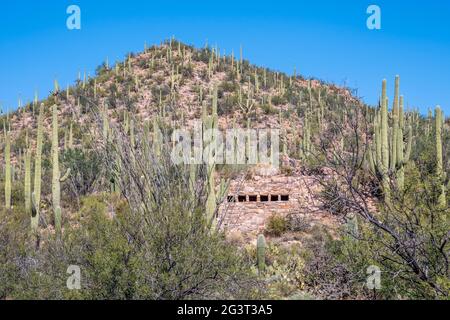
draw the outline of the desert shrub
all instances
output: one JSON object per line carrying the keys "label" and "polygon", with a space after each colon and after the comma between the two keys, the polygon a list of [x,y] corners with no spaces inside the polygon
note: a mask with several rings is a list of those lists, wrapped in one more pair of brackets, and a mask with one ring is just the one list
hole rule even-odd
{"label": "desert shrub", "polygon": [[[127,203],[116,196],[101,194],[82,198],[81,210],[64,224],[64,231],[61,239],[51,234],[45,236],[38,251],[33,246],[35,241],[30,238],[28,219],[22,215],[0,212],[0,298],[23,299],[149,299],[230,298],[251,297],[257,284],[246,258],[227,242],[221,233],[212,234],[200,226],[202,219],[193,221],[178,208],[168,215],[170,219],[165,227],[160,224],[150,229],[155,233],[148,235],[148,227],[137,224],[136,218]],[[68,277],[67,270],[70,265],[79,266],[81,273],[81,290],[69,291],[66,285]]]}
{"label": "desert shrub", "polygon": [[198,61],[203,62],[207,64],[209,63],[209,61],[211,54],[211,50],[208,48],[197,51],[194,53],[193,58],[194,61]]}
{"label": "desert shrub", "polygon": [[[205,216],[206,200],[206,167],[200,168],[197,176],[199,188],[192,191],[189,176],[189,168],[174,166],[169,158],[156,159],[153,153],[138,155],[133,162],[128,162],[130,151],[129,141],[124,136],[119,148],[109,150],[101,160],[112,173],[116,170],[114,164],[120,159],[123,170],[117,178],[124,196],[104,194],[81,197],[81,208],[76,212],[64,211],[63,232],[61,237],[54,235],[51,228],[40,233],[40,243],[29,232],[29,217],[23,217],[23,211],[0,213],[0,298],[25,299],[195,299],[251,298],[258,293],[259,282],[251,271],[251,262],[244,252],[227,242],[223,233],[213,227]],[[79,152],[67,153],[67,164],[74,164],[75,173],[84,177],[85,170],[91,172],[90,156]],[[81,271],[81,290],[69,291],[66,286],[67,268],[71,265],[79,266]],[[110,156],[119,156],[112,162]],[[165,156],[170,157],[170,153],[164,152]]]}
{"label": "desert shrub", "polygon": [[24,209],[19,209],[8,210],[4,209],[2,204],[0,211],[0,300],[8,298],[13,298],[15,294],[20,288],[19,283],[21,283],[26,273],[27,267],[31,262],[27,255],[29,218],[24,213]]}
{"label": "desert shrub", "polygon": [[289,214],[287,217],[287,230],[294,232],[302,232],[309,231],[311,227],[310,223],[309,222],[305,216],[301,214]]}
{"label": "desert shrub", "polygon": [[219,116],[230,114],[232,111],[237,109],[238,103],[238,99],[236,95],[228,95],[218,101],[218,115],[221,115]]}
{"label": "desert shrub", "polygon": [[329,184],[326,185],[324,189],[320,192],[321,198],[322,208],[328,212],[334,215],[344,215],[348,210],[343,199],[344,195],[341,194],[342,190],[335,184]]}
{"label": "desert shrub", "polygon": [[272,101],[271,99],[273,105],[277,106],[282,105],[286,103],[287,103],[287,101],[285,97],[278,95],[276,95],[272,97]]}
{"label": "desert shrub", "polygon": [[181,73],[184,78],[191,78],[193,76],[194,68],[193,70],[193,66],[190,62],[189,64],[183,66],[181,70]]}
{"label": "desert shrub", "polygon": [[[128,156],[131,152],[129,139],[116,132],[117,143],[108,146],[105,163],[112,164],[111,172],[115,171],[114,164],[120,161],[121,172],[116,178],[129,206],[129,212],[120,223],[120,234],[127,235],[128,243],[131,249],[129,257],[133,261],[134,275],[139,287],[134,289],[133,297],[147,299],[227,298],[246,297],[253,291],[255,284],[246,260],[238,250],[226,242],[223,233],[214,228],[205,216],[206,196],[206,167],[199,167],[198,176],[198,188],[192,189],[189,178],[190,173],[188,168],[173,165],[168,151],[158,156],[152,153],[135,154],[134,160],[130,162]],[[138,144],[146,144],[148,140],[138,140]],[[139,145],[143,148],[152,146]]]}
{"label": "desert shrub", "polygon": [[227,241],[231,243],[233,245],[239,246],[243,244],[245,241],[242,232],[238,231],[234,231],[227,235]]}
{"label": "desert shrub", "polygon": [[67,184],[70,195],[74,198],[78,198],[81,196],[85,196],[92,192],[98,179],[102,175],[101,166],[101,160],[96,152],[88,150],[78,149],[73,149],[65,152],[62,157],[62,167],[71,170]]}
{"label": "desert shrub", "polygon": [[[322,252],[331,261],[322,265],[335,266],[332,270],[318,267],[321,262],[317,260],[311,270],[321,270],[326,273],[312,276],[312,287],[321,287],[313,281],[340,276],[323,284],[326,289],[334,280],[340,288],[347,282],[346,289],[348,297],[354,297],[359,295],[387,299],[447,299],[450,295],[448,288],[449,271],[448,264],[448,252],[449,208],[438,205],[435,174],[432,169],[435,164],[430,148],[422,158],[417,159],[405,166],[404,188],[398,189],[396,168],[390,176],[390,191],[386,187],[378,198],[373,196],[376,192],[369,188],[380,188],[375,184],[367,184],[368,178],[378,182],[382,178],[368,169],[364,149],[369,126],[365,119],[364,109],[347,113],[346,130],[336,130],[334,134],[330,132],[320,137],[321,154],[324,160],[322,167],[326,167],[332,173],[325,179],[316,180],[326,192],[321,194],[324,207],[345,217],[349,215],[357,217],[353,224],[353,233],[342,236],[340,240],[330,242]],[[371,266],[376,266],[381,270],[382,278],[381,289],[367,295],[365,284],[367,268]],[[328,156],[327,141],[342,137],[337,132],[346,132],[345,148],[347,153]],[[320,248],[315,248],[314,253],[317,258]],[[324,296],[330,296],[329,291],[324,289]],[[339,123],[329,124],[339,129]],[[354,289],[359,286],[360,290]]]}
{"label": "desert shrub", "polygon": [[334,300],[362,298],[363,297],[361,289],[366,278],[366,268],[372,264],[366,260],[367,255],[363,256],[359,255],[351,262],[342,258],[347,254],[346,247],[348,245],[355,249],[355,242],[353,242],[347,237],[339,241],[333,240],[326,230],[316,227],[312,231],[312,237],[304,245],[302,255],[305,261],[305,266],[302,272],[302,277],[306,290],[315,296],[324,299]]}
{"label": "desert shrub", "polygon": [[167,96],[170,95],[170,88],[168,85],[164,84],[163,85],[157,86],[153,86],[151,90],[152,91],[152,95],[154,102],[159,103],[160,95],[163,101],[164,101]]}
{"label": "desert shrub", "polygon": [[292,166],[288,165],[283,165],[280,170],[281,170],[281,174],[285,175],[286,176],[292,176],[294,174],[294,170]]}
{"label": "desert shrub", "polygon": [[[284,299],[292,297],[294,298],[303,292],[304,288],[303,275],[304,261],[301,254],[302,248],[298,245],[286,246],[278,244],[269,243],[266,250],[266,263],[267,265],[263,275],[266,284],[265,291],[265,298],[272,299]],[[253,256],[256,258],[256,253],[254,249],[252,249]],[[252,270],[257,273],[256,267]]]}
{"label": "desert shrub", "polygon": [[[15,180],[12,184],[11,189],[11,204],[14,209],[20,212],[23,211],[24,205],[24,190],[23,183],[20,181]],[[2,181],[0,181],[0,209],[4,209],[5,203],[5,183]]]}
{"label": "desert shrub", "polygon": [[277,237],[281,236],[287,229],[287,222],[285,218],[279,215],[273,214],[269,219],[267,223],[266,228],[265,230],[266,234]]}
{"label": "desert shrub", "polygon": [[219,94],[220,92],[225,93],[225,92],[232,93],[238,91],[238,84],[234,81],[228,81],[221,83],[219,87],[218,88]]}
{"label": "desert shrub", "polygon": [[274,115],[279,113],[279,111],[271,105],[267,103],[263,104],[260,107],[262,110],[264,114],[269,115]]}
{"label": "desert shrub", "polygon": [[21,130],[19,135],[18,136],[11,144],[11,152],[17,154],[21,151],[25,150],[26,148],[26,138],[27,134],[26,130]]}

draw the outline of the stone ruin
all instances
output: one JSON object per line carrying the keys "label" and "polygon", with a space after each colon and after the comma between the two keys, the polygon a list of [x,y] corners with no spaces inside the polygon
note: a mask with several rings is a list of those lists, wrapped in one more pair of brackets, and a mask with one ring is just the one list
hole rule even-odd
{"label": "stone ruin", "polygon": [[219,208],[219,216],[223,218],[223,226],[228,233],[238,232],[244,235],[252,235],[260,233],[264,231],[268,219],[273,215],[280,215],[285,217],[290,214],[309,214],[320,213],[320,209],[317,202],[311,195],[318,191],[317,183],[313,180],[315,178],[294,173],[290,175],[283,175],[278,169],[270,168],[263,168],[259,167],[252,172],[251,177],[245,177],[231,181],[228,195]]}

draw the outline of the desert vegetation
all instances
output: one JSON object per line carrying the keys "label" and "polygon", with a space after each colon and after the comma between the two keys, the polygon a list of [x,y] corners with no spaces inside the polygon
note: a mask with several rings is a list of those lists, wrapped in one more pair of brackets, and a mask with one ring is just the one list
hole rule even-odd
{"label": "desert vegetation", "polygon": [[[449,217],[450,123],[439,106],[425,115],[405,107],[398,76],[394,81],[395,92],[391,109],[387,94],[387,80],[382,81],[379,106],[366,106],[351,90],[315,79],[306,79],[295,72],[289,75],[253,65],[241,56],[224,56],[217,47],[196,48],[171,39],[112,64],[107,60],[98,67],[94,77],[80,73],[75,84],[62,89],[56,80],[53,91],[46,99],[33,101],[1,116],[0,227],[0,299],[448,299],[450,294],[449,249]],[[307,217],[292,214],[287,217],[274,215],[266,224],[266,231],[250,241],[228,234],[219,207],[226,200],[230,179],[248,175],[249,166],[217,164],[213,161],[197,165],[174,164],[171,158],[174,129],[192,126],[195,119],[201,119],[203,130],[234,128],[271,128],[280,130],[280,152],[288,161],[282,170],[288,175],[297,170],[317,181],[321,191],[311,190],[311,195],[337,223],[332,230],[323,225],[310,224]],[[66,286],[70,265],[80,266],[82,279],[80,290],[71,290]],[[381,287],[373,288],[368,285],[368,273],[374,266],[381,271]]]}

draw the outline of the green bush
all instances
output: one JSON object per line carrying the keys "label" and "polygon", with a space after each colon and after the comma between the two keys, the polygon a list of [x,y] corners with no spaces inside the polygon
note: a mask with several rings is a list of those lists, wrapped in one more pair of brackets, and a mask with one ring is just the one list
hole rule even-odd
{"label": "green bush", "polygon": [[62,157],[61,162],[63,168],[71,170],[69,181],[67,183],[70,196],[74,198],[87,195],[93,192],[96,183],[102,175],[101,164],[101,160],[95,151],[79,149],[73,149],[65,152]]}
{"label": "green bush", "polygon": [[273,105],[277,106],[282,105],[287,103],[287,101],[285,97],[279,95],[275,95],[274,97],[273,95],[271,102],[272,100]]}
{"label": "green bush", "polygon": [[269,115],[274,115],[279,113],[279,111],[271,105],[266,103],[267,104],[263,104],[260,106],[264,114]]}
{"label": "green bush", "polygon": [[[143,211],[143,207],[132,207],[118,195],[100,194],[88,196],[81,199],[81,209],[75,213],[65,212],[62,238],[56,237],[50,229],[41,232],[39,241],[29,233],[29,217],[22,216],[24,211],[0,212],[0,298],[23,299],[196,299],[252,298],[257,292],[258,283],[251,271],[251,263],[244,253],[227,243],[222,232],[211,232],[204,217],[204,205],[201,201],[194,206],[185,200],[190,196],[188,187],[180,188],[184,181],[173,166],[169,171],[155,169],[163,175],[157,178],[158,183],[165,181],[175,187],[158,191],[158,205]],[[66,284],[68,277],[67,270],[70,265],[79,266],[81,271],[81,290],[68,290]],[[161,165],[171,164],[168,160]],[[180,190],[180,195],[173,191]],[[135,187],[130,187],[129,192]]]}
{"label": "green bush", "polygon": [[282,235],[287,229],[287,222],[285,218],[279,215],[273,214],[269,219],[266,226],[265,233],[268,235],[278,237]]}

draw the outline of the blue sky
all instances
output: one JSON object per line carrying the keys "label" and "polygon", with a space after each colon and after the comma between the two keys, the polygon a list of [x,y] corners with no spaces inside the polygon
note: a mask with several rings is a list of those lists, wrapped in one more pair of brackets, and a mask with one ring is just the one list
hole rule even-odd
{"label": "blue sky", "polygon": [[[304,76],[312,76],[328,81],[358,89],[358,93],[367,103],[375,104],[379,95],[381,80],[387,77],[391,91],[395,74],[402,76],[401,90],[408,105],[419,107],[423,112],[439,103],[450,116],[450,2],[439,0],[417,1],[352,0],[294,1],[155,1],[55,0],[25,1],[0,1],[0,103],[3,109],[16,107],[19,96],[25,101],[32,99],[36,89],[43,98],[50,91],[55,77],[62,86],[73,83],[79,71],[91,72],[108,57],[110,61],[123,58],[128,51],[142,51],[145,41],[151,45],[173,36],[194,46],[203,46],[206,40],[230,54],[232,49],[237,53],[242,43],[245,58],[256,64],[291,73],[295,67]],[[382,29],[371,31],[366,28],[366,9],[371,3],[381,7]],[[66,8],[72,4],[80,5],[82,29],[71,31],[66,28]]]}

